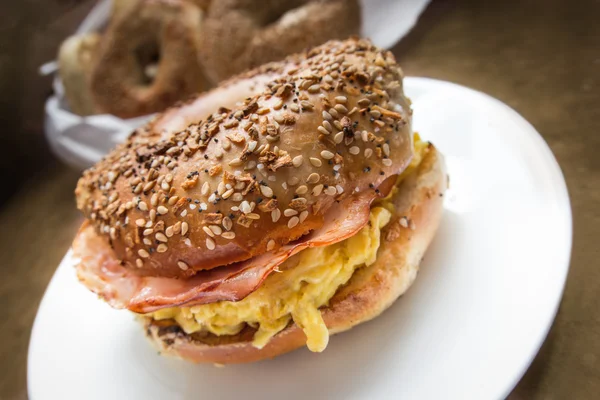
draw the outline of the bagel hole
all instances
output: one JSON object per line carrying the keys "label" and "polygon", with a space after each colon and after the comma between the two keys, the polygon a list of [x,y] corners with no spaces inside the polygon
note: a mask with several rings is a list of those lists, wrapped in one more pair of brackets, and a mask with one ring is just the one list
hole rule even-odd
{"label": "bagel hole", "polygon": [[140,83],[144,85],[149,85],[153,83],[158,72],[160,57],[160,50],[157,42],[148,42],[136,48],[135,55],[137,63],[140,68],[139,74],[141,82]]}

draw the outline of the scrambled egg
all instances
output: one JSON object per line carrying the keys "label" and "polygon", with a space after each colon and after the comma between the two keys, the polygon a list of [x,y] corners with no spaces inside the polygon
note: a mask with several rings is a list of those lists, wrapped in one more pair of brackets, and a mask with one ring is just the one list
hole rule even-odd
{"label": "scrambled egg", "polygon": [[220,301],[216,303],[194,306],[162,309],[151,314],[154,319],[174,319],[186,333],[205,331],[218,335],[232,335],[237,333],[247,324],[257,328],[252,345],[259,348],[265,346],[272,337],[287,326],[291,319],[303,330],[307,337],[307,346],[312,351],[320,352],[327,346],[329,334],[318,308],[327,305],[340,286],[348,282],[355,270],[364,265],[370,265],[375,261],[380,242],[380,230],[390,221],[391,213],[383,207],[377,207],[371,210],[370,221],[358,234],[341,242],[328,246],[307,249],[288,259],[280,268],[281,273],[273,272],[257,290],[239,302]]}
{"label": "scrambled egg", "polygon": [[[387,201],[398,188],[395,188],[389,196],[371,209],[369,223],[356,235],[338,243],[327,246],[307,249],[288,259],[277,271],[272,273],[257,290],[239,302],[226,301],[189,307],[178,307],[162,309],[147,315],[157,320],[166,319],[174,319],[186,333],[207,332],[217,335],[234,335],[240,332],[247,324],[257,329],[254,336],[253,345],[258,348],[264,347],[273,336],[282,330],[293,320],[304,332],[307,338],[307,346],[311,351],[322,352],[328,344],[329,334],[320,312],[319,308],[327,305],[339,288],[348,282],[356,269],[374,263],[380,243],[380,231],[391,219],[393,208]],[[415,134],[415,154],[411,163],[405,172],[399,176],[398,183],[420,163],[426,144]]]}

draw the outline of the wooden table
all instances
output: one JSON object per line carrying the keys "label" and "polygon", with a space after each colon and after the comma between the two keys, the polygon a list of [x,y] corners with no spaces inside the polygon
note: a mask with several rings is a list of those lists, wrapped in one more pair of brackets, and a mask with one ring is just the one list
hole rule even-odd
{"label": "wooden table", "polygon": [[[439,0],[430,6],[415,29],[394,51],[408,75],[425,76],[448,80],[486,92],[512,106],[534,125],[549,144],[560,163],[568,183],[573,209],[575,234],[571,268],[562,305],[550,334],[533,364],[510,398],[517,399],[595,398],[600,392],[600,271],[600,154],[600,3],[596,1],[565,2],[561,1],[478,1],[452,2]],[[20,177],[21,186],[0,211],[0,248],[4,258],[0,275],[0,399],[26,398],[26,357],[30,330],[39,301],[54,270],[67,249],[81,219],[75,208],[72,192],[79,174],[45,157],[37,163],[30,157],[29,162],[37,168],[25,178]],[[18,94],[23,87],[29,88],[16,97],[17,109],[30,116],[21,126],[22,130],[37,130],[37,134],[27,139],[39,146],[43,96],[49,89],[49,81],[32,77],[21,85],[9,81]],[[12,25],[16,29],[36,31],[33,37],[48,36],[48,46],[40,46],[40,40],[27,43],[47,56],[55,51],[57,43],[68,31],[63,24],[45,24],[39,29],[29,20],[30,26]],[[66,18],[72,24],[89,9],[90,2],[58,2],[52,9],[58,20]],[[34,72],[30,57],[25,71]]]}

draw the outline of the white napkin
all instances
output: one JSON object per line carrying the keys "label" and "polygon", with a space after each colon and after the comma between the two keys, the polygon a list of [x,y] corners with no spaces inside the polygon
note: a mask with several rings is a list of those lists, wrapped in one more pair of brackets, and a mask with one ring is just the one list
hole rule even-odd
{"label": "white napkin", "polygon": [[[77,168],[86,168],[94,164],[116,144],[125,140],[132,130],[147,121],[151,116],[144,116],[132,119],[123,119],[107,114],[82,117],[69,111],[64,98],[64,92],[58,76],[54,82],[55,94],[47,100],[45,108],[45,129],[46,137],[54,153],[65,162]],[[430,0],[361,0],[362,10],[362,36],[370,38],[375,45],[389,49],[410,31]],[[80,25],[76,32],[79,34],[99,30],[106,22],[110,14],[111,0],[100,0]],[[39,68],[41,73],[48,74],[56,71],[56,62],[51,62]]]}

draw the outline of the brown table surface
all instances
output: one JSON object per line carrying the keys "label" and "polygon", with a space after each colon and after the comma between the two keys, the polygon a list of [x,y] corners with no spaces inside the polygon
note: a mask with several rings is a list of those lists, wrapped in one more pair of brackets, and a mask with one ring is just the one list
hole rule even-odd
{"label": "brown table surface", "polygon": [[[598,268],[600,241],[600,52],[600,1],[558,1],[476,1],[462,2],[434,1],[411,34],[394,49],[407,75],[433,77],[459,83],[491,94],[517,110],[536,127],[550,145],[562,168],[568,184],[574,216],[574,241],[571,268],[563,300],[554,325],[538,356],[510,397],[516,399],[597,398],[600,388],[600,295],[600,272]],[[72,192],[79,173],[51,161],[24,183],[0,211],[0,251],[4,258],[0,276],[0,399],[26,398],[26,357],[31,326],[43,292],[57,265],[69,246],[81,218],[75,208]]]}

